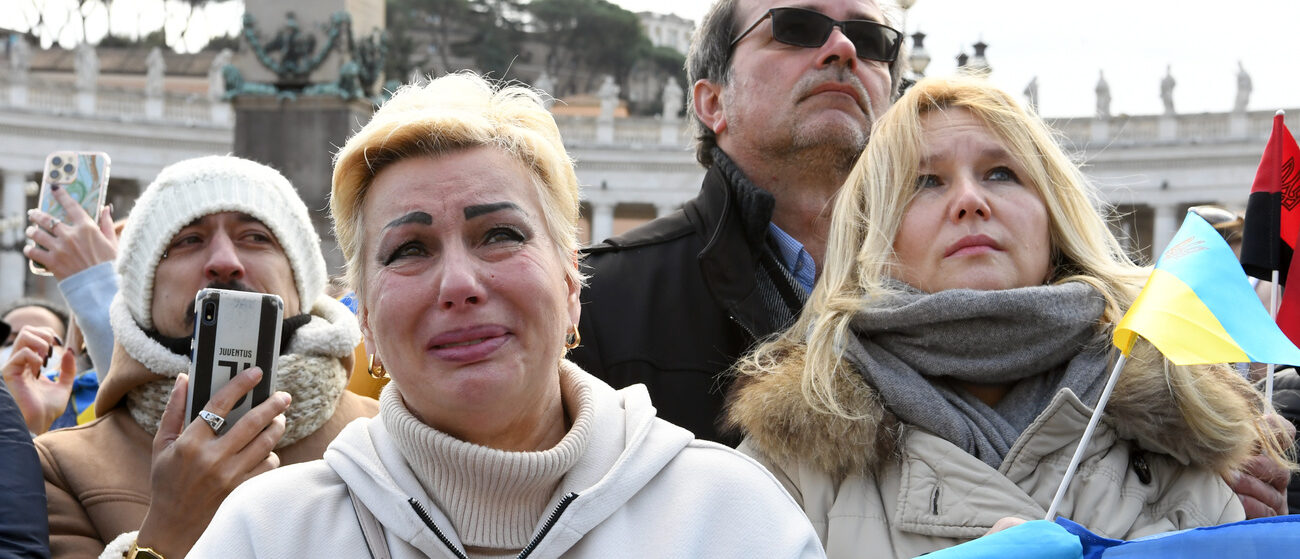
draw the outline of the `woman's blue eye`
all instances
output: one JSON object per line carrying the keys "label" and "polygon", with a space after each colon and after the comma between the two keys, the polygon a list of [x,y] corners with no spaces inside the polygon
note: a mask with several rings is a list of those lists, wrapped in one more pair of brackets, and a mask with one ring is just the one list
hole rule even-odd
{"label": "woman's blue eye", "polygon": [[919,175],[915,184],[917,189],[933,188],[942,185],[937,176],[933,175]]}
{"label": "woman's blue eye", "polygon": [[1004,166],[1000,166],[993,169],[988,172],[987,179],[992,181],[1007,182],[1013,182],[1020,183],[1019,179],[1015,172],[1009,168]]}

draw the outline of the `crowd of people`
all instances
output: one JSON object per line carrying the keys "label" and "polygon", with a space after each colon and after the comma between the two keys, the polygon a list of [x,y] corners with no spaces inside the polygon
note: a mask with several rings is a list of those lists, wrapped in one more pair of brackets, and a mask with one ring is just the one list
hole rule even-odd
{"label": "crowd of people", "polygon": [[[915,557],[1045,516],[1117,356],[1109,337],[1151,271],[1132,262],[1110,231],[1095,190],[1030,107],[979,78],[930,78],[906,85],[896,9],[874,0],[717,0],[699,25],[687,62],[698,161],[708,170],[698,196],[673,213],[591,247],[579,247],[579,180],[541,91],[458,72],[400,88],[336,154],[329,211],[346,263],[342,278],[329,278],[309,210],[285,176],[266,165],[227,155],[173,162],[145,188],[126,219],[89,215],[62,192],[67,218],[31,211],[26,256],[54,273],[65,304],[23,299],[1,311],[0,442],[6,500],[0,504],[0,556],[134,558],[221,557]],[[1058,511],[1101,536],[1123,539],[1288,513],[1295,431],[1300,385],[1292,370],[1279,375],[1275,408],[1251,382],[1248,368],[1169,365],[1152,346],[1135,351]],[[186,413],[197,292],[208,287],[277,295],[285,310],[273,393],[229,425],[225,420],[265,374],[257,366],[234,374],[189,423]]]}

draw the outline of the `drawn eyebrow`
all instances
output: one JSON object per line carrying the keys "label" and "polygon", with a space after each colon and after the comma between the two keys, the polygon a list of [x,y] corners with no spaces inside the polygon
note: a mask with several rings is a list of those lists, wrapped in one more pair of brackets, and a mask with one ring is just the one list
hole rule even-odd
{"label": "drawn eyebrow", "polygon": [[385,230],[407,224],[413,223],[423,225],[432,225],[433,221],[431,214],[421,211],[413,211],[389,222],[383,229]]}
{"label": "drawn eyebrow", "polygon": [[473,219],[477,217],[491,213],[508,209],[512,209],[522,212],[521,208],[513,202],[498,202],[494,203],[468,206],[464,208],[464,216],[466,220]]}

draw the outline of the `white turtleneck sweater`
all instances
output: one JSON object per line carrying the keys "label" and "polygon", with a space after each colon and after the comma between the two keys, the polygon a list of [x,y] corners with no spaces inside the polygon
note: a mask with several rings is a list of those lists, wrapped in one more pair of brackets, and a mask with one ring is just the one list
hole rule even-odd
{"label": "white turtleneck sweater", "polygon": [[562,403],[568,417],[575,418],[566,435],[551,449],[532,452],[504,451],[462,441],[423,423],[408,410],[396,389],[388,391],[381,396],[381,416],[398,449],[411,467],[421,485],[439,509],[445,512],[471,557],[513,556],[529,542],[565,475],[577,464],[588,448],[594,412],[591,390],[566,369],[561,369],[560,379]]}

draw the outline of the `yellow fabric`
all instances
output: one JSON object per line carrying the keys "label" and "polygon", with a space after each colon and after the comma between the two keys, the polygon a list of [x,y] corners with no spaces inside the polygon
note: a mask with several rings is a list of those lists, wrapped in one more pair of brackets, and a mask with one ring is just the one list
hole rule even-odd
{"label": "yellow fabric", "polygon": [[94,420],[96,417],[94,405],[91,405],[77,415],[76,420],[78,425],[82,425]]}
{"label": "yellow fabric", "polygon": [[1146,285],[1116,328],[1114,336],[1115,345],[1128,355],[1139,335],[1151,342],[1171,361],[1179,365],[1246,362],[1251,360],[1191,288],[1176,276],[1158,268],[1152,273]]}
{"label": "yellow fabric", "polygon": [[353,366],[346,389],[356,394],[368,397],[377,400],[383,388],[388,382],[390,378],[374,379],[368,372],[369,361],[363,340],[354,350]]}

